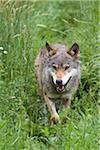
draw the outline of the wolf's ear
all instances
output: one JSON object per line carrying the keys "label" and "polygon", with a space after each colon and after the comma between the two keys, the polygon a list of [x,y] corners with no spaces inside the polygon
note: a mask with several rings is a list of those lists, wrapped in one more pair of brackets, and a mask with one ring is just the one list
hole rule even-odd
{"label": "wolf's ear", "polygon": [[79,58],[80,57],[80,53],[79,46],[77,43],[74,43],[71,47],[71,49],[70,47],[67,53],[71,55],[71,56],[75,58]]}
{"label": "wolf's ear", "polygon": [[48,51],[49,55],[50,56],[54,56],[52,55],[56,54],[56,48],[52,47],[46,42],[46,47]]}

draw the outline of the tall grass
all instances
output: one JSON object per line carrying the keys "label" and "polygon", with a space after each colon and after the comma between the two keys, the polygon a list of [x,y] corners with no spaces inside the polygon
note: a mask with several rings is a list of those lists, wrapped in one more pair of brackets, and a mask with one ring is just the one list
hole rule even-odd
{"label": "tall grass", "polygon": [[[99,126],[98,109],[98,98],[99,76],[98,67],[99,69],[99,55],[98,51],[99,43],[98,35],[99,29],[98,27],[99,23],[99,1],[71,1],[47,1],[49,0],[41,1],[34,1],[5,0],[1,0],[0,3],[0,150],[40,150],[44,149],[53,150],[81,150],[98,150],[98,132]],[[46,41],[53,43],[59,43],[67,44],[69,47],[75,42],[79,43],[80,47],[81,55],[80,62],[81,60],[81,77],[80,86],[78,91],[76,95],[73,99],[71,108],[58,112],[62,120],[62,124],[60,125],[49,126],[48,121],[48,114],[44,110],[44,108],[36,94],[36,82],[34,74],[34,61],[41,47],[44,46]]]}

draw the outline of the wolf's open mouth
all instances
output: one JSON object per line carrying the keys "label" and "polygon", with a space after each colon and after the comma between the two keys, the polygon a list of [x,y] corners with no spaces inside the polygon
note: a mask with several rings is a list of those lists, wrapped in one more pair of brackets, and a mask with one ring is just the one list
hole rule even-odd
{"label": "wolf's open mouth", "polygon": [[61,86],[57,86],[57,91],[59,92],[63,92],[65,89],[64,85],[59,85]]}
{"label": "wolf's open mouth", "polygon": [[69,82],[72,77],[71,75],[70,77],[65,85],[66,86]]}
{"label": "wolf's open mouth", "polygon": [[57,86],[57,91],[61,93],[65,91],[65,88],[66,86],[69,82],[72,77],[70,77],[65,85],[61,85]]}

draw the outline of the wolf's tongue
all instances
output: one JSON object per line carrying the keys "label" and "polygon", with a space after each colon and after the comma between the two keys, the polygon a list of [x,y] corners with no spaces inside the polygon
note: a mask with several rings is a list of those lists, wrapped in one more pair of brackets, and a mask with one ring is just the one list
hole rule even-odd
{"label": "wolf's tongue", "polygon": [[60,85],[57,87],[61,88],[64,86]]}
{"label": "wolf's tongue", "polygon": [[57,89],[60,93],[61,92],[64,90],[64,86],[62,85],[61,85],[57,87]]}

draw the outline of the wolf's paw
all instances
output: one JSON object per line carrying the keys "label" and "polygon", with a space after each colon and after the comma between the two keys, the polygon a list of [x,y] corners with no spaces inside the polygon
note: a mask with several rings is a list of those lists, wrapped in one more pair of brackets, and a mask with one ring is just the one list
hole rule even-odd
{"label": "wolf's paw", "polygon": [[58,115],[52,115],[50,119],[50,123],[51,125],[54,124],[61,123],[60,119]]}

